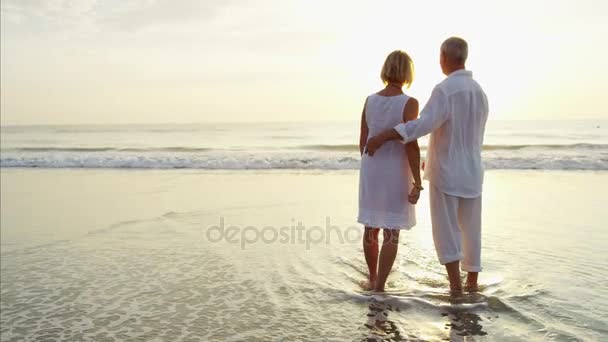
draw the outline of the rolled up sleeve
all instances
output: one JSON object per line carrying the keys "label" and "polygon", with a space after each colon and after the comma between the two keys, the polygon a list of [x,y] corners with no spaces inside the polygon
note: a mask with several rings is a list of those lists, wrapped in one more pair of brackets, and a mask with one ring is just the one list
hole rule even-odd
{"label": "rolled up sleeve", "polygon": [[418,119],[399,124],[393,128],[402,136],[402,143],[407,143],[417,139],[430,133],[442,125],[448,119],[447,102],[447,98],[442,89],[438,86],[436,86],[433,91],[430,98],[420,114]]}

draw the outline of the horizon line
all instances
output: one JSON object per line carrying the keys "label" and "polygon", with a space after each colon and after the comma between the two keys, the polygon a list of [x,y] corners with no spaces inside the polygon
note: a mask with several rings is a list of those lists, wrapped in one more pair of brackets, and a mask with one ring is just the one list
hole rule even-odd
{"label": "horizon line", "polygon": [[[232,125],[261,124],[286,124],[309,123],[354,123],[359,121],[359,119],[354,120],[298,120],[254,121],[208,121],[186,122],[150,122],[146,123],[142,122],[106,123],[99,122],[93,123],[12,123],[6,124],[0,123],[0,127],[4,128],[13,127],[38,127],[61,126],[122,126],[145,125]],[[488,122],[540,122],[563,121],[589,121],[608,121],[608,117],[604,118],[578,118],[572,119],[566,118],[538,119],[523,119],[519,118],[511,119],[496,119],[488,118]]]}

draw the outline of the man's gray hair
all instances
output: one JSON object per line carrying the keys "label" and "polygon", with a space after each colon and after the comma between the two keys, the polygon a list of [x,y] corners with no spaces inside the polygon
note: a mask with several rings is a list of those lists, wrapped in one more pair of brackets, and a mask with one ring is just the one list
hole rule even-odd
{"label": "man's gray hair", "polygon": [[441,53],[445,54],[448,60],[461,64],[465,63],[468,56],[468,46],[467,42],[463,39],[458,37],[450,37],[443,42],[441,46]]}

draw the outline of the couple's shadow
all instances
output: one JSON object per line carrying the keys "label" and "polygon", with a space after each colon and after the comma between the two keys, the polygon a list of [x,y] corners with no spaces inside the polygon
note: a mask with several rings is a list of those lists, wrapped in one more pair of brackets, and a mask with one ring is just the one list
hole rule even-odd
{"label": "couple's shadow", "polygon": [[442,316],[447,316],[450,322],[446,324],[446,329],[450,329],[449,338],[450,341],[464,341],[467,336],[483,336],[487,335],[487,332],[483,331],[483,327],[480,323],[482,319],[479,315],[464,309],[456,309],[454,310],[447,310],[451,313],[442,313]]}
{"label": "couple's shadow", "polygon": [[[393,320],[392,321],[390,316],[402,311],[398,305],[388,303],[388,301],[383,299],[379,300],[375,296],[371,296],[367,303],[369,309],[366,315],[366,321],[363,328],[365,336],[361,341],[434,341],[438,340],[447,341],[464,341],[473,336],[483,336],[487,335],[481,324],[482,319],[479,315],[460,305],[452,305],[442,310],[438,318],[442,320],[446,320],[444,327],[448,332],[439,336],[421,337],[412,333],[408,333]],[[463,303],[460,301],[456,301],[453,304]]]}
{"label": "couple's shadow", "polygon": [[394,307],[382,301],[379,301],[372,296],[367,302],[369,311],[366,316],[367,318],[366,322],[363,326],[367,329],[366,334],[368,335],[363,338],[363,341],[409,341],[409,336],[403,336],[401,331],[395,322],[389,319],[390,313],[392,311],[400,311],[399,307]]}

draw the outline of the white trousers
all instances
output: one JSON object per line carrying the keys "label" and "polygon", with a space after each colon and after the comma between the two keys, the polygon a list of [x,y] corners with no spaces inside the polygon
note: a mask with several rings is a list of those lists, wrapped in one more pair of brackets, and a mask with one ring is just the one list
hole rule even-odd
{"label": "white trousers", "polygon": [[461,260],[461,269],[467,272],[481,272],[481,217],[482,197],[472,198],[465,198],[453,196],[444,193],[430,183],[430,205],[433,237],[436,250],[440,263],[444,264]]}

